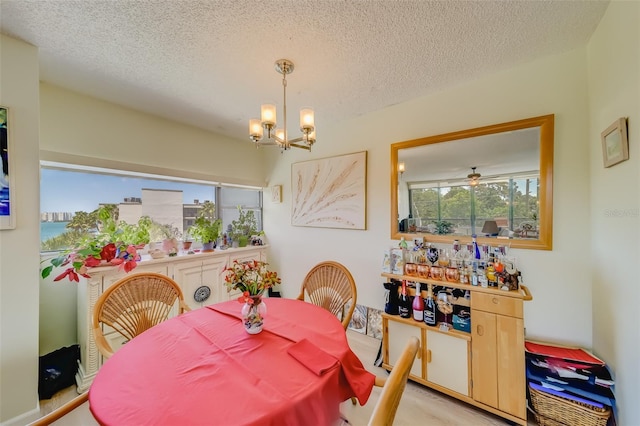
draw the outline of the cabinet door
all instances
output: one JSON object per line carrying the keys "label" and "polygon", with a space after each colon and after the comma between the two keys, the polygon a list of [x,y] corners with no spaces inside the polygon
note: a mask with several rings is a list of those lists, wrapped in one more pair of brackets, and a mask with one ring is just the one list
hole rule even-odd
{"label": "cabinet door", "polygon": [[496,321],[498,361],[497,367],[498,389],[498,406],[500,410],[521,418],[526,418],[526,396],[524,344],[524,324],[523,319],[497,315]]}
{"label": "cabinet door", "polygon": [[[398,360],[410,337],[416,337],[422,343],[421,328],[391,320],[388,320],[388,332],[386,336],[388,344],[388,349],[389,355],[387,363],[393,366]],[[418,353],[413,363],[410,374],[411,375],[424,380],[423,371],[423,360],[422,351],[425,345],[421,344],[421,348]]]}
{"label": "cabinet door", "polygon": [[472,378],[473,382],[472,395],[473,399],[477,401],[498,408],[498,390],[497,369],[498,361],[496,334],[496,314],[473,310],[471,315],[472,321]]}
{"label": "cabinet door", "polygon": [[221,301],[220,300],[220,287],[222,287],[222,278],[221,274],[226,264],[226,257],[215,257],[205,260],[195,260],[187,262],[181,262],[174,265],[173,272],[174,280],[180,285],[187,304],[190,308],[195,309]]}
{"label": "cabinet door", "polygon": [[204,285],[210,286],[212,290],[211,295],[206,301],[202,302],[202,306],[206,306],[230,299],[224,280],[224,270],[227,264],[227,257],[211,258],[203,262],[202,271],[202,277]]}
{"label": "cabinet door", "polygon": [[448,334],[427,330],[426,333],[426,347],[427,351],[426,364],[426,379],[428,381],[469,397],[469,345],[468,340]]}

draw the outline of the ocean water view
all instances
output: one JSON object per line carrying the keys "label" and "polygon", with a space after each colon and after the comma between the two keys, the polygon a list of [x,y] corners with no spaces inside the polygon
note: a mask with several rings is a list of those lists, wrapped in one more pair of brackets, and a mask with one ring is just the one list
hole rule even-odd
{"label": "ocean water view", "polygon": [[57,236],[64,233],[66,230],[66,225],[70,222],[41,222],[40,227],[41,238],[41,242],[45,241],[49,239]]}

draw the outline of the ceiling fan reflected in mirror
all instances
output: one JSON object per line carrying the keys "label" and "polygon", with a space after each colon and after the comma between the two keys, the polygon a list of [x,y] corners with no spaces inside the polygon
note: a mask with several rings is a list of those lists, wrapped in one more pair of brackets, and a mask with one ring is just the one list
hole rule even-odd
{"label": "ceiling fan reflected in mirror", "polygon": [[481,174],[480,174],[476,172],[476,167],[474,166],[475,167],[471,167],[472,171],[467,177],[468,177],[470,186],[473,187],[477,186],[480,182],[480,180]]}

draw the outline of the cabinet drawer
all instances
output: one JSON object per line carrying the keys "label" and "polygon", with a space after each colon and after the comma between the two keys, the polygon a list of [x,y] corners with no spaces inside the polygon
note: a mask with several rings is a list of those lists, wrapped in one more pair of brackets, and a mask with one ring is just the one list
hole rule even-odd
{"label": "cabinet drawer", "polygon": [[523,318],[523,311],[522,300],[515,298],[506,296],[502,296],[477,292],[471,296],[471,306],[472,310],[480,310],[493,313],[510,316],[518,318]]}

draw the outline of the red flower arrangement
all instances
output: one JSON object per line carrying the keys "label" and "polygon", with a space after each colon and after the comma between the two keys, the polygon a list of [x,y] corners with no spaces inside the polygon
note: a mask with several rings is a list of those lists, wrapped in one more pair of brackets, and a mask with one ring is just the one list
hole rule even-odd
{"label": "red flower arrangement", "polygon": [[261,296],[265,290],[281,283],[281,279],[277,276],[277,272],[267,270],[268,263],[256,260],[241,262],[235,259],[230,267],[225,266],[223,272],[227,273],[225,277],[225,282],[228,292],[235,289],[240,289],[243,293],[238,299],[239,302],[253,304],[255,300],[255,296]]}

